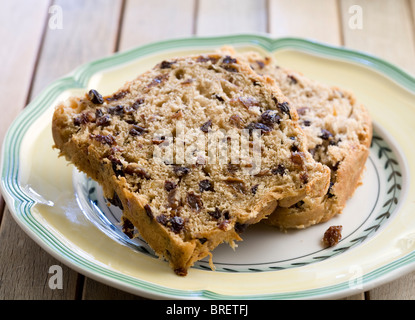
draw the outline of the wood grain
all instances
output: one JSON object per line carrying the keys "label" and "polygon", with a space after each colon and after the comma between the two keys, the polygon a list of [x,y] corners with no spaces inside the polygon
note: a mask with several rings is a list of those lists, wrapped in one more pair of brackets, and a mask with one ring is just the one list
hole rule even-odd
{"label": "wood grain", "polygon": [[[415,74],[415,43],[414,20],[415,14],[413,5],[415,1],[397,0],[382,0],[374,1],[352,0],[341,0],[341,16],[344,39],[344,45],[349,48],[360,50],[377,56],[397,65],[410,73]],[[415,299],[415,290],[413,284],[415,280],[415,273],[412,273],[399,279],[373,289],[368,292],[367,296],[372,300],[397,299]],[[361,28],[357,28],[351,20],[356,13],[351,6],[360,6],[362,15],[362,23]]]}
{"label": "wood grain", "polygon": [[270,28],[269,32],[276,37],[301,37],[319,41],[334,45],[341,45],[341,28],[339,18],[339,14],[337,2],[332,0],[293,0],[289,1],[281,0],[270,0],[269,7],[269,24]]}
{"label": "wood grain", "polygon": [[[52,4],[62,7],[63,19],[62,29],[55,29],[47,28],[45,38],[34,77],[30,99],[39,93],[47,84],[68,72],[82,63],[105,56],[113,52],[116,42],[121,2],[116,0],[92,0],[88,1],[76,0],[70,1],[58,0]],[[43,250],[19,228],[10,215],[9,211],[5,210],[0,230],[0,243],[5,244],[0,247],[0,276],[2,280],[0,291],[0,299],[75,299],[77,295],[78,274],[60,263]],[[48,272],[50,265],[61,265],[63,269],[64,285],[62,290],[49,288],[47,280],[50,276]],[[100,8],[100,13],[92,14],[96,8]],[[47,8],[43,8],[48,12]]]}
{"label": "wood grain", "polygon": [[415,272],[405,275],[398,279],[385,284],[370,290],[369,296],[370,300],[415,300]]}
{"label": "wood grain", "polygon": [[[348,48],[360,50],[377,56],[397,65],[415,76],[415,43],[413,17],[411,14],[410,2],[406,0],[379,0],[375,1],[353,0],[341,0],[341,10],[344,39],[344,43]],[[354,5],[361,6],[363,22],[361,29],[350,27],[350,20],[354,14],[349,13],[349,8]]]}
{"label": "wood grain", "polygon": [[[132,0],[127,0],[125,4],[118,36],[118,50],[121,51],[144,44],[169,38],[192,35],[193,29],[195,2],[194,0],[180,0],[170,1],[156,0],[152,1]],[[89,278],[85,278],[82,298],[86,300],[99,300],[114,299],[131,300],[142,299],[138,296],[136,296],[106,285]]]}
{"label": "wood grain", "polygon": [[[0,262],[0,300],[17,299],[27,299],[31,300],[44,299],[72,299],[76,298],[78,274],[68,268],[45,252],[44,250],[25,234],[12,218],[10,212],[6,209],[0,231]],[[52,289],[49,286],[49,281],[54,273],[49,273],[49,268],[55,265],[62,267],[62,289]]]}
{"label": "wood grain", "polygon": [[219,0],[199,0],[196,24],[196,34],[205,36],[210,35],[230,34],[239,33],[266,32],[268,23],[266,11],[267,7],[267,2],[264,0],[229,0],[225,1]]}
{"label": "wood grain", "polygon": [[34,80],[32,97],[36,96],[42,90],[50,83],[60,77],[63,76],[82,64],[103,57],[107,56],[114,52],[117,42],[117,36],[120,12],[122,2],[118,0],[90,0],[88,1],[76,0],[69,1],[65,0],[56,0],[53,4],[62,7],[63,19],[63,29],[54,29],[48,28],[46,34],[45,39]]}
{"label": "wood grain", "polygon": [[119,50],[125,50],[137,46],[156,41],[173,38],[188,36],[192,34],[193,30],[193,26],[195,5],[195,0],[176,0],[172,1],[158,0],[127,0],[125,6],[125,11],[123,19],[122,28],[120,31]]}
{"label": "wood grain", "polygon": [[48,10],[50,4],[49,0],[43,0],[39,1],[33,0],[28,1],[24,0],[5,0],[1,2],[0,19],[0,38],[1,42],[0,49],[1,70],[0,75],[0,95],[7,98],[7,106],[2,106],[2,115],[0,119],[0,147],[7,129],[12,121],[23,108],[26,103],[39,50]]}
{"label": "wood grain", "polygon": [[[2,97],[7,97],[7,105],[2,105],[0,121],[0,142],[1,144],[7,129],[13,120],[23,108],[27,102],[38,55],[42,41],[42,37],[46,22],[47,10],[50,4],[49,0],[38,1],[12,0],[6,0],[1,2],[0,19],[0,62],[2,60],[0,76],[0,93]],[[38,282],[32,290],[33,279],[29,276],[22,281],[17,281],[16,277],[20,280],[24,274],[31,272],[29,266],[33,265],[36,261],[29,261],[25,262],[24,257],[20,256],[19,251],[24,243],[17,240],[27,238],[23,231],[13,222],[5,206],[1,197],[0,209],[0,224],[0,299],[13,298],[17,296],[30,296],[33,291],[44,290],[44,281]],[[38,246],[34,245],[33,250],[40,250]]]}
{"label": "wood grain", "polygon": [[[275,37],[295,36],[309,38],[335,45],[340,45],[371,53],[395,64],[415,75],[415,0],[378,0],[374,1],[356,0],[226,0],[155,0],[151,1],[139,0],[2,0],[0,14],[0,58],[2,62],[0,76],[0,94],[7,97],[7,107],[3,107],[0,119],[0,138],[4,137],[7,127],[25,105],[51,82],[83,63],[140,45],[159,40],[195,35],[219,35],[235,33],[268,32]],[[140,299],[140,297],[115,289],[85,277],[68,268],[45,252],[18,227],[6,207],[0,221],[0,299]],[[346,300],[381,299],[415,299],[415,273],[411,273],[396,280],[373,289],[368,292],[350,296]],[[61,266],[63,271],[63,289],[51,289],[48,284],[51,274],[47,272],[52,265]],[[52,5],[62,9],[62,28],[52,29],[49,24],[52,15],[49,11]],[[361,6],[363,20],[362,29],[351,27],[350,20],[354,14],[349,9],[354,5]],[[0,209],[4,208],[0,199]]]}
{"label": "wood grain", "polygon": [[82,297],[83,300],[147,300],[139,296],[128,293],[106,285],[91,279],[87,277],[85,284]]}

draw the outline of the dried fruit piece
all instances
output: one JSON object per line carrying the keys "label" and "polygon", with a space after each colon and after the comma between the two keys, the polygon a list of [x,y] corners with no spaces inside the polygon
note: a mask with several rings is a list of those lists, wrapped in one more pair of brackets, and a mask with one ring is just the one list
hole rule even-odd
{"label": "dried fruit piece", "polygon": [[337,171],[339,167],[341,162],[339,161],[338,160],[332,168],[333,171]]}
{"label": "dried fruit piece", "polygon": [[229,224],[229,220],[226,219],[218,223],[218,228],[224,231],[228,230],[227,229],[227,225]]}
{"label": "dried fruit piece", "polygon": [[225,64],[224,63],[221,67],[225,69],[227,71],[234,73],[238,72],[238,69],[236,67],[229,65]]}
{"label": "dried fruit piece", "polygon": [[273,129],[272,128],[262,123],[258,122],[253,122],[251,123],[244,128],[249,130],[249,134],[252,135],[252,130],[261,130],[261,134],[268,132],[269,132]]}
{"label": "dried fruit piece", "polygon": [[227,171],[231,174],[233,175],[234,174],[240,169],[240,165],[239,164],[235,164],[229,163],[227,166]]}
{"label": "dried fruit piece", "polygon": [[284,102],[282,103],[278,103],[277,106],[281,111],[281,112],[286,114],[290,116],[289,117],[291,120],[290,108],[288,102]]}
{"label": "dried fruit piece", "polygon": [[331,226],[324,232],[323,242],[326,247],[331,247],[337,244],[341,240],[342,236],[341,231],[342,233],[342,226]]}
{"label": "dried fruit piece", "polygon": [[236,222],[234,228],[237,233],[241,233],[245,231],[248,226],[248,224],[242,224],[238,222]]}
{"label": "dried fruit piece", "polygon": [[127,90],[122,90],[124,91],[120,91],[111,96],[105,98],[105,100],[110,101],[115,101],[119,100],[123,98],[129,93],[131,93]]}
{"label": "dried fruit piece", "polygon": [[111,162],[112,168],[114,173],[117,177],[122,176],[120,177],[124,177],[125,175],[123,168],[123,164],[122,164],[121,160],[118,159],[112,155],[109,155],[108,158]]}
{"label": "dried fruit piece", "polygon": [[149,204],[146,204],[144,207],[145,211],[147,215],[150,219],[154,219],[154,217],[151,207],[150,208]]}
{"label": "dried fruit piece", "polygon": [[208,214],[213,218],[217,220],[219,220],[222,214],[220,209],[216,207],[215,206],[215,210],[213,211],[209,211]]}
{"label": "dried fruit piece", "polygon": [[117,193],[114,192],[113,197],[114,198],[109,198],[107,199],[110,204],[111,204],[118,207],[122,210],[124,209],[121,201]]}
{"label": "dried fruit piece", "polygon": [[200,128],[200,130],[206,133],[210,130],[208,129],[211,128],[212,122],[213,121],[209,120],[203,124]]}
{"label": "dried fruit piece", "polygon": [[284,165],[280,164],[275,168],[271,170],[272,174],[276,175],[277,174],[281,175],[282,176],[286,173],[286,169]]}
{"label": "dried fruit piece", "polygon": [[333,137],[333,134],[329,131],[325,129],[321,129],[321,133],[320,138],[322,138],[324,140],[328,140]]}
{"label": "dried fruit piece", "polygon": [[162,214],[161,214],[156,217],[156,221],[165,226],[167,226],[168,221],[168,217],[166,215]]}
{"label": "dried fruit piece", "polygon": [[108,115],[104,115],[100,117],[96,120],[96,124],[99,126],[106,127],[104,126],[109,126],[111,123],[111,117],[107,114]]}
{"label": "dried fruit piece", "polygon": [[213,182],[210,180],[206,179],[199,182],[199,189],[201,193],[204,191],[214,191]]}
{"label": "dried fruit piece", "polygon": [[259,105],[259,104],[258,100],[252,97],[238,97],[238,100],[248,109],[254,107],[258,107]]}
{"label": "dried fruit piece", "polygon": [[175,269],[174,270],[175,274],[179,276],[182,276],[183,277],[187,275],[187,269],[183,268],[177,268]]}
{"label": "dried fruit piece", "polygon": [[122,231],[125,234],[131,239],[133,238],[134,232],[134,226],[131,221],[125,218],[123,218]]}
{"label": "dried fruit piece", "polygon": [[167,79],[169,76],[169,74],[168,73],[164,73],[166,74],[159,75],[154,78],[147,86],[147,88],[151,88],[160,84],[167,80]]}
{"label": "dried fruit piece", "polygon": [[240,129],[243,128],[243,121],[241,117],[239,115],[235,114],[233,115],[229,118],[229,122],[235,127]]}
{"label": "dried fruit piece", "polygon": [[97,90],[93,89],[91,89],[88,93],[88,97],[91,102],[95,104],[103,104],[104,102],[104,100],[102,96]]}
{"label": "dried fruit piece", "polygon": [[187,194],[186,200],[190,208],[191,208],[197,212],[199,212],[203,207],[203,203],[200,196],[195,194],[192,192],[191,192]]}
{"label": "dried fruit piece", "polygon": [[201,244],[203,244],[209,239],[205,238],[200,238],[198,239]]}
{"label": "dried fruit piece", "polygon": [[168,202],[168,206],[176,212],[181,205],[181,199],[179,199],[176,197],[177,191],[177,189],[174,189],[170,190],[167,198]]}
{"label": "dried fruit piece", "polygon": [[190,173],[191,169],[188,168],[183,166],[179,166],[175,165],[173,168],[174,173],[179,177],[181,178],[189,173]]}
{"label": "dried fruit piece", "polygon": [[305,156],[303,152],[292,152],[291,155],[291,161],[295,164],[301,166],[305,163],[304,162]]}
{"label": "dried fruit piece", "polygon": [[178,234],[184,227],[184,222],[183,218],[176,216],[175,216],[170,219],[170,224],[171,222],[170,228],[174,233]]}
{"label": "dried fruit piece", "polygon": [[171,68],[171,67],[174,62],[165,61],[165,60],[161,62],[160,67],[162,69],[166,69]]}
{"label": "dried fruit piece", "polygon": [[260,69],[263,69],[265,67],[265,63],[264,62],[260,60],[257,60],[255,61]]}
{"label": "dried fruit piece", "polygon": [[218,101],[222,102],[226,101],[220,96],[221,95],[215,94],[212,96],[218,100]]}
{"label": "dried fruit piece", "polygon": [[291,85],[297,84],[298,80],[292,75],[288,75],[287,78],[288,78]]}
{"label": "dried fruit piece", "polygon": [[230,177],[223,181],[230,186],[236,191],[241,193],[244,194],[246,190],[245,191],[245,186],[244,181],[238,178]]}
{"label": "dried fruit piece", "polygon": [[97,134],[99,135],[91,135],[91,139],[92,138],[97,141],[103,144],[111,145],[115,144],[115,138],[111,135],[103,135]]}
{"label": "dried fruit piece", "polygon": [[74,125],[78,126],[82,124],[86,124],[95,120],[95,116],[92,113],[88,112],[87,113],[83,113],[79,116],[74,119]]}
{"label": "dried fruit piece", "polygon": [[130,135],[135,136],[140,136],[147,132],[148,132],[148,130],[142,127],[137,125],[133,125],[129,132]]}
{"label": "dried fruit piece", "polygon": [[156,221],[166,227],[167,227],[175,233],[178,234],[182,230],[183,230],[185,224],[185,220],[181,217],[177,216],[174,216],[170,218],[163,214],[160,215],[156,217]]}
{"label": "dried fruit piece", "polygon": [[236,63],[237,61],[236,59],[231,57],[232,56],[227,56],[221,61],[224,63],[228,64],[232,63]]}
{"label": "dried fruit piece", "polygon": [[164,186],[165,190],[169,192],[177,187],[177,184],[174,182],[167,180],[166,179]]}
{"label": "dried fruit piece", "polygon": [[216,64],[219,59],[219,57],[220,56],[216,57],[212,55],[202,55],[198,57],[196,61],[199,62],[206,62],[210,61],[212,64]]}
{"label": "dried fruit piece", "polygon": [[132,109],[137,110],[140,106],[141,105],[144,103],[144,99],[142,98],[140,98],[136,100],[131,106],[131,108],[134,108]]}
{"label": "dried fruit piece", "polygon": [[300,178],[303,183],[306,184],[308,183],[308,179],[309,179],[307,172],[303,172],[300,174]]}
{"label": "dried fruit piece", "polygon": [[125,111],[124,110],[124,106],[122,105],[118,105],[108,108],[108,113],[112,115],[123,115]]}
{"label": "dried fruit piece", "polygon": [[144,169],[138,166],[133,164],[129,164],[125,169],[125,173],[133,175],[136,175],[137,177],[144,178],[147,180],[148,180],[151,178],[149,173]]}
{"label": "dried fruit piece", "polygon": [[330,198],[334,197],[336,195],[331,192],[332,190],[332,188],[334,184],[334,182],[330,181],[329,187],[327,193],[327,197]]}
{"label": "dried fruit piece", "polygon": [[266,110],[261,116],[261,122],[262,122],[267,125],[279,124],[281,119],[281,116],[276,113],[275,111],[271,110]]}

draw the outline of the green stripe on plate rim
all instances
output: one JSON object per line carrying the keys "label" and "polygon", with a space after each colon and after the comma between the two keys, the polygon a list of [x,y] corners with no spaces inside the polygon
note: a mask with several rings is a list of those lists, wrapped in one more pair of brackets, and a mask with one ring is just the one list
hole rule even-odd
{"label": "green stripe on plate rim", "polygon": [[[18,223],[26,226],[32,233],[38,243],[71,266],[78,270],[99,278],[104,277],[115,285],[128,289],[126,285],[147,294],[176,298],[241,299],[288,299],[322,297],[347,291],[350,283],[345,282],[330,286],[308,290],[294,292],[248,295],[225,295],[207,290],[200,290],[192,291],[169,288],[124,275],[93,263],[73,252],[48,230],[37,221],[31,213],[31,208],[36,202],[26,195],[19,183],[19,163],[20,147],[24,136],[30,126],[41,114],[47,110],[60,93],[66,90],[76,88],[86,88],[89,80],[96,72],[126,63],[155,52],[187,48],[212,48],[224,45],[254,45],[270,52],[282,49],[293,49],[334,59],[339,59],[364,65],[379,72],[415,94],[415,78],[396,66],[374,56],[340,47],[336,47],[308,40],[296,38],[287,38],[273,39],[265,35],[246,34],[211,37],[197,37],[173,39],[149,44],[94,61],[80,66],[67,76],[55,81],[31,102],[14,121],[7,132],[2,148],[2,176],[1,184],[6,200],[12,211],[14,217]],[[362,276],[361,281],[362,286],[382,278],[392,271],[402,268],[414,263],[415,259],[415,251],[401,258]]]}

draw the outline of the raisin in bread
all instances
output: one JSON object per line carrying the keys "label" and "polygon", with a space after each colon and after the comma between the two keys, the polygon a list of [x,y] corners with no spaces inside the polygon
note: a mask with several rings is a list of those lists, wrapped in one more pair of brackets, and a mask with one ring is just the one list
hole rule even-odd
{"label": "raisin in bread", "polygon": [[[323,197],[306,197],[288,208],[279,208],[264,222],[283,229],[296,228],[304,228],[319,223],[324,222],[343,211],[347,201],[353,194],[360,182],[368,155],[372,134],[371,120],[368,112],[363,105],[357,102],[355,96],[349,91],[333,86],[329,86],[310,79],[298,72],[287,69],[277,65],[270,57],[263,57],[257,53],[253,52],[243,54],[253,69],[259,74],[272,77],[288,100],[297,108],[300,124],[307,137],[307,147],[313,156],[315,160],[330,168],[331,174],[329,191]],[[233,53],[233,48],[224,48],[224,52]]]}
{"label": "raisin in bread", "polygon": [[[262,77],[253,72],[248,64],[227,55],[213,53],[198,56],[180,57],[162,62],[125,85],[112,95],[102,97],[96,90],[91,90],[83,97],[73,97],[56,107],[53,117],[52,129],[55,145],[63,156],[80,170],[100,183],[107,199],[123,208],[124,231],[131,236],[137,231],[161,259],[166,259],[177,274],[186,275],[189,267],[206,256],[223,241],[235,246],[234,241],[241,240],[240,233],[248,225],[258,222],[274,211],[277,206],[290,206],[307,196],[316,197],[326,193],[329,185],[330,171],[315,160],[307,150],[305,136],[298,123],[298,115],[278,89],[272,79]],[[253,147],[255,135],[260,138],[261,165],[242,155],[239,162],[230,160],[211,162],[207,149],[194,143],[194,137],[214,137],[215,132],[231,132],[244,136],[248,146]],[[175,158],[154,157],[156,151],[162,153],[171,149]],[[221,140],[227,143],[229,136],[224,135]],[[179,159],[184,153],[187,159]]]}

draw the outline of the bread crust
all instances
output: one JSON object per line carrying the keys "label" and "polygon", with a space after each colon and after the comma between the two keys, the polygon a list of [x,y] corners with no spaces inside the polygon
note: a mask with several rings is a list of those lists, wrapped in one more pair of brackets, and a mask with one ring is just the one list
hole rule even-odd
{"label": "bread crust", "polygon": [[[287,113],[288,104],[284,104],[279,110],[276,105],[287,101],[271,78],[260,77],[244,62],[226,55],[214,54],[178,58],[162,62],[133,81],[127,83],[114,94],[98,99],[89,93],[84,97],[73,97],[56,107],[52,121],[52,133],[56,147],[66,159],[102,186],[105,197],[109,199],[118,198],[123,209],[123,221],[129,221],[160,258],[167,260],[176,274],[183,276],[195,262],[209,255],[212,250],[224,241],[235,247],[235,241],[241,241],[240,230],[244,226],[259,222],[273,212],[278,205],[290,205],[307,196],[320,196],[326,193],[329,183],[329,169],[315,161],[306,149],[305,136],[297,122],[298,116],[294,108]],[[251,176],[241,183],[240,175],[224,168],[193,165],[189,173],[178,175],[177,166],[152,161],[147,152],[160,141],[154,141],[150,135],[155,128],[172,125],[179,115],[192,122],[191,126],[205,129],[206,120],[201,119],[194,114],[205,112],[211,118],[209,125],[231,126],[231,122],[223,120],[237,110],[246,120],[258,119],[258,115],[249,115],[262,109],[279,113],[279,121],[264,134],[265,147],[274,152],[285,152],[284,164],[288,167],[278,173],[271,173],[271,166],[263,176]],[[201,190],[200,182],[203,178],[214,182],[214,189]],[[214,86],[224,89],[223,94],[219,100],[208,89]],[[290,148],[293,136],[296,141],[296,164],[289,159],[294,155]],[[177,111],[177,97],[190,102]],[[277,135],[287,145],[279,146],[270,136]],[[241,92],[252,94],[252,100],[242,100]],[[209,210],[218,209],[221,218],[215,217]],[[307,175],[309,181],[301,181],[299,174]],[[241,81],[246,85],[234,88],[237,81]],[[188,79],[184,75],[191,70],[193,78]],[[263,104],[252,103],[254,98]],[[94,100],[103,100],[98,105]],[[199,106],[206,102],[206,107]]]}
{"label": "bread crust", "polygon": [[[314,156],[315,160],[319,161],[331,170],[331,181],[329,191],[320,197],[305,197],[292,206],[284,207],[280,206],[263,222],[282,229],[297,229],[306,228],[315,224],[325,222],[343,211],[348,199],[350,199],[361,182],[369,152],[372,135],[372,125],[370,115],[364,106],[357,101],[353,93],[347,90],[334,86],[324,85],[308,78],[298,72],[279,66],[269,57],[265,58],[252,51],[244,56],[256,72],[267,77],[272,77],[283,93],[297,108],[300,123],[307,136],[310,151],[316,152]],[[330,140],[329,145],[321,139],[323,129]],[[232,48],[225,47],[223,52],[234,52]],[[325,151],[315,151],[318,147]]]}

